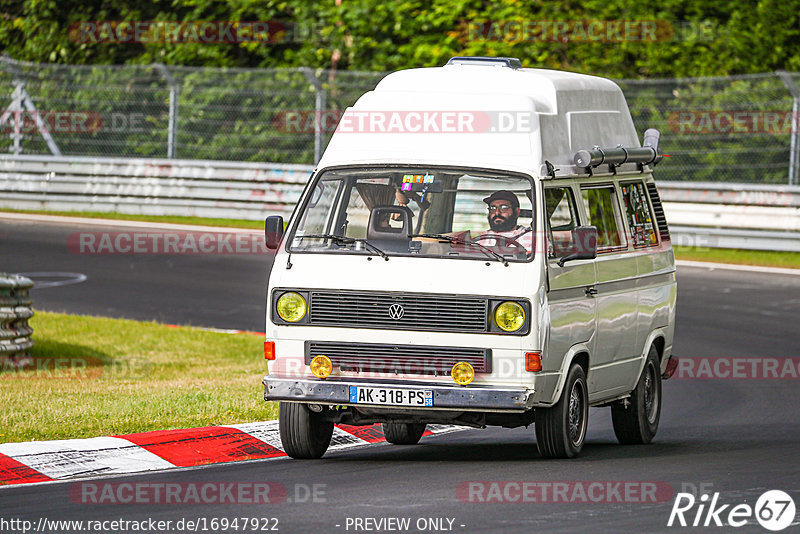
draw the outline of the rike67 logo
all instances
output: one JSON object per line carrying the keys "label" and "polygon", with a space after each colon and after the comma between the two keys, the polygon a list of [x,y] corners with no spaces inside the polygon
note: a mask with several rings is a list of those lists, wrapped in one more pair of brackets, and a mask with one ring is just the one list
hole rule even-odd
{"label": "rike67 logo", "polygon": [[764,528],[771,531],[782,531],[795,523],[796,506],[791,496],[781,490],[770,490],[761,495],[757,500],[754,507],[744,503],[733,505],[719,503],[720,492],[715,492],[710,498],[708,494],[703,494],[698,499],[690,493],[677,493],[667,524],[668,527],[677,526],[707,527],[712,526],[737,528],[756,521]]}

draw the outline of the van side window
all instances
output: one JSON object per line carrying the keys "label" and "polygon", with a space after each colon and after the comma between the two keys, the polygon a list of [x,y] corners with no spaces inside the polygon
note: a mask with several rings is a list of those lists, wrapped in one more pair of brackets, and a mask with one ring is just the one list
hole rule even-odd
{"label": "van side window", "polygon": [[597,228],[598,236],[598,251],[608,250],[626,247],[626,241],[621,229],[621,216],[613,184],[606,186],[583,188],[582,193],[583,201],[590,219],[589,224]]}
{"label": "van side window", "polygon": [[560,257],[572,251],[572,231],[578,224],[578,220],[575,202],[571,189],[567,187],[554,187],[552,188],[545,188],[544,193],[545,206],[547,214],[548,236],[549,241],[548,252],[551,257]]}
{"label": "van side window", "polygon": [[644,247],[657,245],[657,239],[652,215],[645,191],[644,186],[642,182],[637,181],[632,183],[620,184],[621,191],[628,223],[631,233],[631,237],[635,247]]}

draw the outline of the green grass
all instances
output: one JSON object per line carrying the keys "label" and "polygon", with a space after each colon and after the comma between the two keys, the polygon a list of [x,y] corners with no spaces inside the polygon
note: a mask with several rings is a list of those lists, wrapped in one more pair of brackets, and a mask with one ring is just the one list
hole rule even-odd
{"label": "green grass", "polygon": [[685,260],[762,266],[792,268],[800,268],[800,253],[788,252],[743,250],[737,249],[723,249],[680,247],[674,247],[676,259]]}
{"label": "green grass", "polygon": [[78,438],[266,420],[277,418],[277,403],[264,403],[261,379],[266,371],[263,355],[263,337],[255,335],[214,333],[192,328],[171,328],[164,325],[126,320],[38,312],[31,320],[35,345],[30,352],[39,367],[21,371],[11,369],[7,363],[0,366],[0,442]]}
{"label": "green grass", "polygon": [[156,216],[112,213],[106,212],[27,210],[18,210],[2,208],[0,212],[23,213],[79,217],[105,219],[138,221],[164,223],[241,228],[252,229],[264,229],[264,221],[258,221],[238,219],[209,218],[182,216]]}

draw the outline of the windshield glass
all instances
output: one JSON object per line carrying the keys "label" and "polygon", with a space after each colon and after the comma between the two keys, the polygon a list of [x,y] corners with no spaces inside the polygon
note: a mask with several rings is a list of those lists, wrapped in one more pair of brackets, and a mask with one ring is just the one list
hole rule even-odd
{"label": "windshield glass", "polygon": [[529,261],[533,254],[533,239],[532,182],[530,178],[496,172],[460,169],[407,167],[403,168],[373,168],[329,170],[319,177],[289,236],[289,250],[293,252],[312,252],[405,255],[509,261]]}

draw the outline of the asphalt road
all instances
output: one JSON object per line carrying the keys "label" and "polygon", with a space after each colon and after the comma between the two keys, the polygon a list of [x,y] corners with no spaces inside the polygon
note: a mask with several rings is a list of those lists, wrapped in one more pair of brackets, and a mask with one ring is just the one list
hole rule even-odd
{"label": "asphalt road", "polygon": [[[0,488],[0,519],[28,519],[155,520],[206,519],[244,517],[277,518],[277,527],[284,532],[362,532],[378,530],[367,518],[409,518],[411,532],[681,532],[703,528],[666,527],[677,491],[719,492],[719,504],[730,504],[720,517],[724,521],[734,504],[754,506],[757,498],[768,489],[783,489],[800,506],[800,396],[798,379],[675,379],[665,382],[661,423],[655,442],[647,446],[619,446],[614,438],[608,409],[592,409],[587,443],[580,458],[559,462],[539,458],[532,429],[471,430],[423,439],[417,446],[380,445],[328,454],[320,461],[269,460],[105,479],[111,482],[273,482],[286,486],[290,500],[269,504],[86,505],[69,498],[75,482]],[[196,256],[85,256],[69,253],[64,240],[75,229],[42,224],[13,225],[0,220],[0,269],[21,272],[61,271],[86,274],[85,282],[39,289],[33,294],[37,308],[259,331],[263,326],[263,291],[269,258],[254,255]],[[680,357],[798,358],[800,351],[800,276],[680,267],[679,271],[678,319],[674,353]],[[476,492],[471,500],[463,488],[471,481],[492,489],[491,480],[571,484],[566,502],[473,502],[493,494]],[[591,482],[643,482],[670,489],[667,497],[644,503],[603,491],[598,502],[583,502],[574,488],[589,488]],[[769,532],[752,519],[743,527],[706,527],[713,532]],[[429,518],[444,518],[441,528],[420,522]],[[302,499],[317,484],[317,503]],[[698,510],[697,504],[684,515],[691,524]],[[785,532],[800,530],[798,517]],[[509,491],[510,498],[519,500],[519,492]]]}
{"label": "asphalt road", "polygon": [[123,227],[102,228],[94,225],[34,224],[0,219],[0,272],[16,272],[30,274],[39,286],[52,282],[75,281],[77,273],[87,276],[84,282],[33,289],[35,307],[43,310],[142,320],[153,320],[165,323],[258,331],[264,331],[265,289],[272,255],[248,253],[252,247],[240,247],[241,254],[92,254],[91,250],[102,250],[98,243],[94,248],[74,246],[78,235],[98,232],[155,233],[159,231]]}

